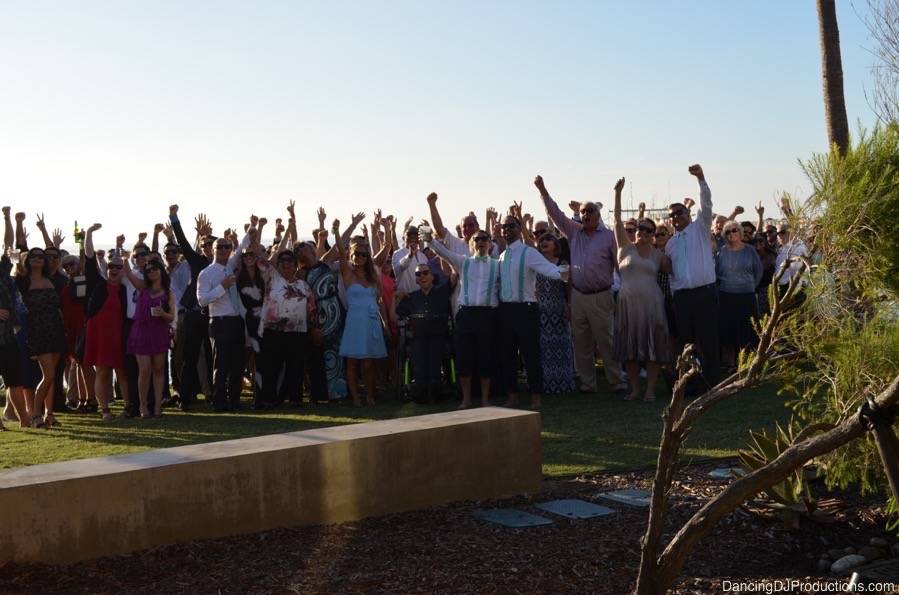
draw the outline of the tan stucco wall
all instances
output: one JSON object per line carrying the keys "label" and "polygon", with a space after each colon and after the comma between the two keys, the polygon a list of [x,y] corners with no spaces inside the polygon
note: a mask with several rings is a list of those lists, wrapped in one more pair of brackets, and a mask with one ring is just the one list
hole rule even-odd
{"label": "tan stucco wall", "polygon": [[335,523],[462,500],[490,498],[538,491],[541,485],[540,416],[536,413],[495,408],[469,410],[173,448],[0,471],[0,506],[6,521],[0,525],[0,563],[10,560],[58,563],[128,552],[180,541],[260,531],[283,526]]}

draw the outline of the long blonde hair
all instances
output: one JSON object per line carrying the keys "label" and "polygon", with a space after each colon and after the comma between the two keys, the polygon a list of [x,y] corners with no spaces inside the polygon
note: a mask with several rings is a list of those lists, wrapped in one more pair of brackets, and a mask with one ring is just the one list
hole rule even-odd
{"label": "long blonde hair", "polygon": [[369,243],[363,240],[361,241],[350,241],[350,259],[352,263],[352,255],[358,247],[365,249],[369,255],[363,269],[366,280],[371,284],[379,288],[379,277],[376,272],[374,267],[372,251]]}

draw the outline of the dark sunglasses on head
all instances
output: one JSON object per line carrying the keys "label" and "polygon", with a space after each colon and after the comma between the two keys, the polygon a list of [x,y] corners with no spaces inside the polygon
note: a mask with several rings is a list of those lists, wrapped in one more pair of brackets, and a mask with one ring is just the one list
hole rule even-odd
{"label": "dark sunglasses on head", "polygon": [[416,277],[420,277],[429,275],[431,274],[430,271],[416,271],[415,274]]}

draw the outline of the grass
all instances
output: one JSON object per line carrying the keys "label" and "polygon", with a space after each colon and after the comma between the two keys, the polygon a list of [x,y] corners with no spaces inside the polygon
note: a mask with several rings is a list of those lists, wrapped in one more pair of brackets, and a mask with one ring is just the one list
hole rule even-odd
{"label": "grass", "polygon": [[[166,416],[159,420],[135,419],[101,422],[98,415],[59,414],[60,427],[49,430],[20,429],[14,421],[6,424],[11,431],[0,433],[0,469],[247,437],[446,411],[456,406],[453,402],[429,406],[398,402],[382,396],[375,408],[358,409],[343,403],[306,405],[303,409],[287,409],[275,412],[247,412],[239,414],[184,413],[166,409]],[[593,395],[566,395],[545,397],[542,411],[543,469],[545,476],[559,476],[587,472],[653,467],[656,462],[664,399],[652,403],[628,402],[600,393]],[[747,441],[749,429],[772,428],[775,422],[788,419],[789,413],[773,387],[767,386],[744,392],[722,403],[701,418],[682,451],[683,460],[691,460],[731,456]]]}

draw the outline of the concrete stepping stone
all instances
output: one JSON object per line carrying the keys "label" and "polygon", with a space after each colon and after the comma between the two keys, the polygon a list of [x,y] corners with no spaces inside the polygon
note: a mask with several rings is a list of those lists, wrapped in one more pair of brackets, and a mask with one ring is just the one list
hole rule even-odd
{"label": "concrete stepping stone", "polygon": [[646,508],[650,506],[650,499],[651,495],[649,491],[640,489],[625,489],[599,493],[598,497],[621,504],[642,508]]}
{"label": "concrete stepping stone", "polygon": [[516,509],[499,509],[477,510],[473,512],[473,516],[477,519],[513,528],[520,528],[553,524],[553,520]]}
{"label": "concrete stepping stone", "polygon": [[745,471],[741,468],[737,467],[723,467],[721,468],[717,468],[711,471],[708,475],[711,479],[724,480],[731,479],[735,477],[741,477],[745,475]]}
{"label": "concrete stepping stone", "polygon": [[586,519],[613,514],[615,511],[609,508],[581,500],[573,499],[562,499],[536,504],[535,506],[543,510],[569,518],[576,519]]}

